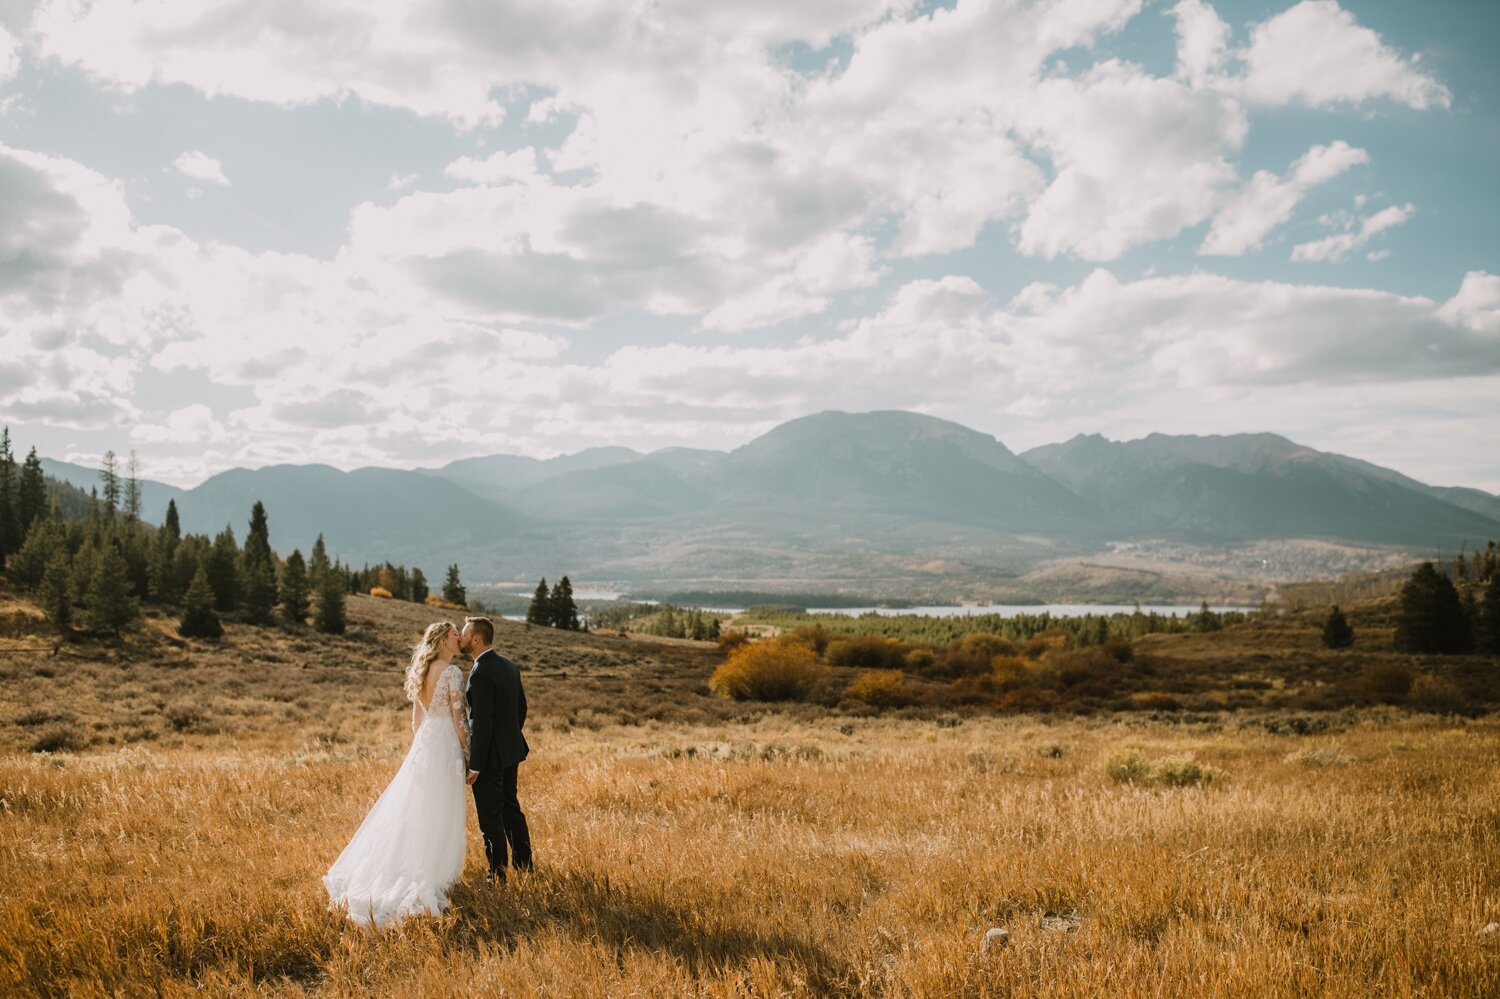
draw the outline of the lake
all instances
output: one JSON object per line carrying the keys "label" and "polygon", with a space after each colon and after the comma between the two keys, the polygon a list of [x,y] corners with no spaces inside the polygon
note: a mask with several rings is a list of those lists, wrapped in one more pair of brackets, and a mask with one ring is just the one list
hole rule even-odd
{"label": "lake", "polygon": [[[988,615],[1011,617],[1047,613],[1054,617],[1077,617],[1091,615],[1129,614],[1136,610],[1136,604],[1053,603],[1049,604],[988,604],[928,605],[899,608],[870,606],[847,608],[806,608],[809,614],[837,614],[854,617],[870,613],[886,616],[912,615],[941,618]],[[1199,612],[1200,604],[1179,605],[1143,604],[1138,607],[1142,613],[1181,617]],[[630,599],[623,591],[600,589],[575,590],[574,597],[578,603]],[[735,614],[744,611],[745,607],[703,606],[697,609],[722,614]],[[1216,613],[1253,611],[1255,607],[1222,605],[1210,605],[1210,609]],[[509,620],[524,621],[525,615],[504,615]],[[655,600],[638,600],[642,604],[655,604]]]}

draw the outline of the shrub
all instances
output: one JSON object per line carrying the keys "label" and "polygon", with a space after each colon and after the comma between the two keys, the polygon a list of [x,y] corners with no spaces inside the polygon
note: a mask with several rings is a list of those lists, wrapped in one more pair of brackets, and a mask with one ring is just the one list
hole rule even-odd
{"label": "shrub", "polygon": [[813,653],[818,656],[823,656],[829,645],[832,636],[822,624],[802,626],[787,634],[781,635],[781,641],[803,644],[810,648]]}
{"label": "shrub", "polygon": [[1106,761],[1105,773],[1113,780],[1120,783],[1144,783],[1148,781],[1151,771],[1150,764],[1138,753],[1131,751],[1123,751],[1112,754]]}
{"label": "shrub", "polygon": [[31,751],[39,753],[72,752],[80,752],[87,749],[91,743],[88,738],[75,724],[50,724],[39,731],[30,746]]}
{"label": "shrub", "polygon": [[1189,756],[1168,758],[1154,762],[1147,761],[1140,753],[1133,751],[1122,751],[1111,755],[1105,763],[1105,773],[1115,782],[1168,787],[1181,787],[1206,785],[1225,779],[1226,775],[1221,771],[1196,761]]}
{"label": "shrub", "polygon": [[857,677],[848,687],[846,693],[849,698],[862,701],[874,707],[899,707],[913,705],[918,699],[916,692],[900,670],[874,670]]}
{"label": "shrub", "polygon": [[1397,662],[1381,662],[1366,667],[1359,678],[1359,689],[1365,697],[1386,703],[1396,703],[1405,699],[1412,688],[1416,673],[1409,664]]}
{"label": "shrub", "polygon": [[1070,638],[1068,634],[1060,629],[1052,628],[1041,632],[1027,639],[1021,649],[1022,653],[1029,658],[1038,659],[1050,652],[1063,652],[1069,647]]}
{"label": "shrub", "polygon": [[1223,772],[1198,762],[1189,757],[1175,757],[1160,761],[1152,767],[1151,776],[1152,783],[1169,787],[1180,787],[1206,785],[1224,778]]}
{"label": "shrub", "polygon": [[989,633],[974,632],[950,644],[933,667],[932,672],[951,677],[980,676],[989,673],[996,656],[1017,654],[1019,648],[1014,641]]}
{"label": "shrub", "polygon": [[369,594],[372,597],[387,599],[392,599],[393,595],[391,591],[381,586],[376,586],[370,589]]}
{"label": "shrub", "polygon": [[902,643],[893,639],[873,635],[836,639],[826,645],[826,659],[831,665],[883,669],[898,669],[905,664],[906,648]]}
{"label": "shrub", "polygon": [[1451,681],[1444,678],[1424,674],[1417,677],[1411,685],[1409,693],[1409,703],[1421,711],[1439,714],[1448,714],[1460,712],[1466,707],[1466,699],[1460,688]]}
{"label": "shrub", "polygon": [[715,671],[710,680],[710,689],[717,695],[737,700],[782,701],[804,699],[827,680],[830,671],[806,646],[775,642],[756,642],[736,648]]}
{"label": "shrub", "polygon": [[[717,640],[720,651],[726,655],[736,649],[749,643],[750,639],[746,633],[741,631],[723,631]],[[620,637],[625,637],[626,633],[622,632]]]}
{"label": "shrub", "polygon": [[444,599],[436,595],[430,594],[423,600],[425,605],[448,610],[460,611],[467,609],[466,606]]}
{"label": "shrub", "polygon": [[1315,767],[1345,766],[1353,762],[1353,758],[1345,753],[1338,743],[1330,740],[1323,742],[1312,742],[1284,756],[1284,762],[1296,765]]}
{"label": "shrub", "polygon": [[1049,713],[1057,711],[1061,702],[1055,693],[1030,687],[1024,687],[1009,692],[1000,698],[997,706],[1002,711],[1014,713]]}
{"label": "shrub", "polygon": [[1178,711],[1182,709],[1182,705],[1179,699],[1171,694],[1160,692],[1148,692],[1137,695],[1133,700],[1134,706],[1142,710],[1163,711]]}
{"label": "shrub", "polygon": [[1006,692],[1032,685],[1035,678],[1026,660],[1018,656],[1002,656],[993,659],[990,681],[996,692]]}
{"label": "shrub", "polygon": [[915,672],[926,672],[936,663],[936,656],[932,649],[922,647],[912,649],[907,653],[905,664],[906,668]]}

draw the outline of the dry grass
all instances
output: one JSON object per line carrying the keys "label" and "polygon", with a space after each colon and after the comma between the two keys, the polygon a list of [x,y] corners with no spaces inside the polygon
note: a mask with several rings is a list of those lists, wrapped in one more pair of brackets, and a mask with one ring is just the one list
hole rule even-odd
{"label": "dry grass", "polygon": [[[1500,722],[1411,717],[1394,710],[1336,719],[1338,766],[1307,765],[1329,745],[1230,715],[1183,725],[1129,715],[1051,722],[1016,717],[857,717],[812,705],[757,708],[705,696],[715,651],[502,627],[500,643],[527,665],[534,753],[521,775],[540,868],[498,892],[483,887],[476,829],[452,913],[369,935],[325,910],[319,879],[397,766],[406,745],[397,642],[435,612],[362,597],[351,601],[352,636],[331,642],[238,629],[218,648],[137,635],[112,663],[102,648],[4,659],[0,782],[0,996],[579,996],[1134,996],[1486,996],[1500,994],[1500,941],[1478,933],[1500,910]],[[1131,754],[1152,766],[1187,760],[1218,775],[1211,783],[1178,787],[1113,781],[1107,763]],[[86,729],[89,749],[38,755],[26,743],[48,725]],[[980,943],[991,925],[1010,930],[1010,946],[986,955]]]}
{"label": "dry grass", "polygon": [[[209,753],[132,748],[87,757],[11,757],[1,762],[0,866],[8,888],[0,908],[0,993],[7,995],[441,995],[506,993],[516,995],[1495,995],[1500,988],[1500,951],[1476,931],[1497,916],[1500,734],[1488,721],[1455,728],[1420,722],[1359,725],[1342,736],[1357,762],[1331,770],[1284,762],[1295,737],[987,719],[944,729],[911,721],[795,722],[774,717],[726,726],[643,725],[539,734],[523,781],[541,868],[501,893],[483,889],[474,844],[452,915],[369,936],[325,912],[318,879],[395,767],[404,741],[389,731],[359,746]],[[1193,755],[1230,775],[1209,787],[1153,789],[1113,783],[1103,765],[1124,747],[1154,758]],[[979,944],[988,926],[1009,928],[1010,948],[986,957]],[[1430,749],[1394,751],[1393,741],[1425,741]]]}

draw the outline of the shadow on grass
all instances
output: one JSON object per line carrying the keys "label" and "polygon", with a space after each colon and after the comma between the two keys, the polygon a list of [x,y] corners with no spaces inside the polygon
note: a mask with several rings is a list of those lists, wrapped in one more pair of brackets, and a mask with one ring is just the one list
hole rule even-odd
{"label": "shadow on grass", "polygon": [[661,895],[621,885],[604,876],[543,870],[527,875],[514,876],[506,887],[490,888],[471,874],[449,892],[456,915],[454,943],[465,946],[487,941],[511,949],[521,940],[545,928],[558,928],[578,938],[599,940],[620,951],[635,948],[664,951],[680,961],[694,976],[737,969],[756,957],[798,969],[814,992],[825,995],[849,993],[857,976],[854,969],[806,939],[780,933],[772,933],[717,917],[715,912],[732,910],[732,902],[696,906],[680,905]]}

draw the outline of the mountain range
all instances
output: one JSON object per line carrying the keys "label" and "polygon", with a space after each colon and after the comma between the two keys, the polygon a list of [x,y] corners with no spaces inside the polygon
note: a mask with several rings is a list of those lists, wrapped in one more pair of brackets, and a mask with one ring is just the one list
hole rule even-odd
{"label": "mountain range", "polygon": [[[456,561],[470,582],[531,581],[543,575],[661,587],[716,584],[801,590],[817,585],[886,590],[910,580],[1007,580],[1049,561],[1091,559],[1146,540],[1181,552],[1288,543],[1433,554],[1500,537],[1500,498],[1480,490],[1431,486],[1357,459],[1317,451],[1272,434],[1149,437],[1121,442],[1090,434],[1016,454],[993,437],[941,419],[908,412],[823,413],[790,421],[730,452],[675,447],[646,454],[621,447],[595,448],[546,460],[504,454],[460,460],[440,468],[339,470],[321,464],[228,470],[189,490],[143,481],[143,516],[159,523],[169,500],[176,500],[184,530],[213,534],[230,524],[241,537],[254,500],[267,504],[273,545],[283,553],[308,548],[318,533],[346,563],[393,561],[421,567],[431,578]],[[87,489],[99,483],[97,470],[44,459],[46,473]]]}

